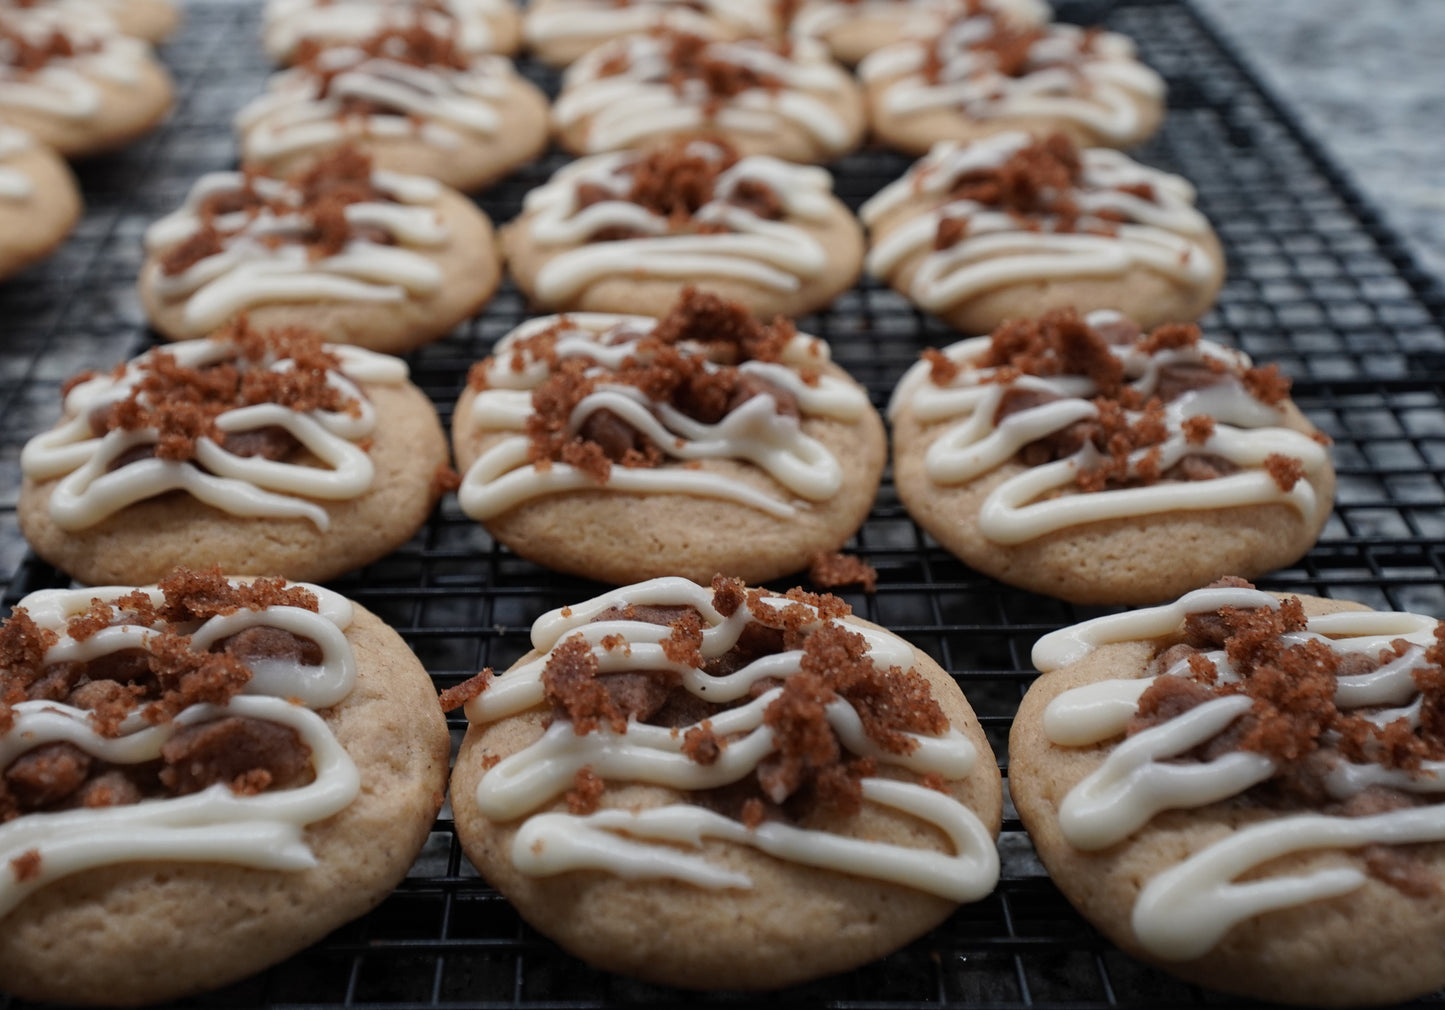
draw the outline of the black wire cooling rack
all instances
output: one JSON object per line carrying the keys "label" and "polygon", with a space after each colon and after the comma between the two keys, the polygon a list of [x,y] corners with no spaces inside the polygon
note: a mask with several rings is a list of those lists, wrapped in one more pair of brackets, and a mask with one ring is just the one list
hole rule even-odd
{"label": "black wire cooling rack", "polygon": [[[1300,564],[1266,579],[1268,587],[1360,600],[1369,605],[1445,616],[1445,432],[1445,300],[1344,178],[1185,2],[1063,2],[1063,15],[1129,33],[1170,85],[1170,114],[1141,159],[1190,177],[1229,254],[1229,279],[1205,330],[1265,361],[1277,361],[1296,381],[1296,400],[1334,440],[1339,486],[1336,510],[1319,544]],[[53,260],[0,287],[0,572],[13,572],[5,602],[66,579],[25,552],[14,520],[21,446],[58,417],[60,382],[81,368],[109,366],[144,344],[145,326],[133,288],[144,226],[177,205],[196,175],[234,163],[230,115],[260,88],[269,69],[258,42],[259,2],[193,0],[183,35],[163,50],[180,88],[178,110],[164,129],[121,154],[83,164],[79,172],[89,209],[77,232]],[[271,971],[191,1003],[196,1006],[596,1007],[639,1002],[759,1003],[736,994],[683,995],[589,969],[531,931],[463,860],[446,811],[405,883],[375,911]],[[1078,917],[1048,881],[1010,807],[1001,838],[1004,878],[995,893],[888,959],[775,997],[790,1004],[839,1006],[1151,1007],[1232,1004],[1123,956]],[[1096,613],[998,585],[953,560],[908,520],[887,477],[875,507],[851,548],[881,572],[877,595],[845,594],[857,612],[913,640],[958,676],[1000,756],[1019,697],[1032,678],[1028,649],[1041,633]],[[527,627],[543,611],[593,595],[600,586],[545,571],[511,556],[447,501],[416,539],[395,554],[335,584],[397,628],[443,688],[488,665],[503,668],[527,649]],[[951,341],[950,330],[918,314],[894,293],[866,280],[802,327],[831,340],[836,358],[866,385],[878,406],[922,347]],[[448,417],[469,365],[526,315],[522,298],[508,285],[476,320],[410,359],[414,377]],[[905,170],[903,158],[867,150],[834,165],[841,195],[854,207]],[[499,223],[516,214],[522,197],[564,161],[555,153],[486,194],[481,203]],[[555,74],[523,64],[545,86],[555,90]]]}

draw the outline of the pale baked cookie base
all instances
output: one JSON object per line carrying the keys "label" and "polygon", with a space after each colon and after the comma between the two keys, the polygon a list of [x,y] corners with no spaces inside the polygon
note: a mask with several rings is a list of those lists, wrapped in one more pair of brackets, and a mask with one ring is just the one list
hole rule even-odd
{"label": "pale baked cookie base", "polygon": [[9,124],[23,129],[67,158],[82,158],[123,147],[157,127],[174,105],[174,88],[168,71],[153,58],[139,63],[136,82],[126,85],[101,80],[97,82],[100,95],[100,104],[95,114],[82,118],[70,118],[39,110],[10,105],[0,106],[0,116]]}
{"label": "pale baked cookie base", "polygon": [[368,137],[364,121],[357,119],[345,121],[349,134],[342,139],[278,157],[263,159],[251,152],[247,133],[240,138],[248,162],[262,167],[272,174],[287,175],[325,152],[350,144],[371,155],[376,169],[429,177],[464,193],[483,190],[541,154],[548,144],[548,102],[544,94],[526,78],[512,78],[509,93],[495,104],[501,122],[493,136],[484,138],[476,135],[461,136],[455,148],[444,149],[425,142],[419,137]]}
{"label": "pale baked cookie base", "polygon": [[446,785],[449,738],[430,678],[398,634],[358,605],[346,636],[356,652],[358,683],[345,701],[321,713],[360,771],[361,793],[346,810],[306,828],[303,839],[319,859],[316,867],[296,872],[268,871],[214,863],[142,862],[99,868],[60,879],[32,895],[0,921],[0,973],[6,993],[25,999],[119,1005],[156,1002],[214,989],[280,961],[379,904],[403,878],[430,831]]}
{"label": "pale baked cookie base", "polygon": [[873,80],[863,87],[872,133],[883,145],[913,156],[926,155],[935,143],[945,140],[968,142],[1001,133],[1021,130],[1039,136],[1062,132],[1079,147],[1129,148],[1143,142],[1154,134],[1162,122],[1165,110],[1163,100],[1129,95],[1139,117],[1136,129],[1125,137],[1110,137],[1073,120],[1056,117],[1003,116],[980,119],[970,116],[959,107],[939,107],[898,115],[885,112],[883,105],[887,92],[899,78]]}
{"label": "pale baked cookie base", "polygon": [[[1001,545],[985,538],[977,526],[981,504],[997,486],[1028,468],[1013,460],[967,483],[950,486],[934,485],[925,472],[926,449],[957,422],[923,426],[907,408],[894,419],[894,473],[898,496],[914,520],[946,549],[977,570],[1013,586],[1083,604],[1145,604],[1163,602],[1229,574],[1255,577],[1296,562],[1315,543],[1329,516],[1327,511],[1316,521],[1308,521],[1289,505],[1276,504],[1161,513],[1082,524],[1015,545]],[[1336,476],[1329,466],[1309,480],[1320,502],[1332,502]],[[1291,403],[1284,426],[1307,433],[1315,430]]]}
{"label": "pale baked cookie base", "polygon": [[623,273],[606,276],[581,289],[575,297],[559,302],[542,302],[537,296],[535,282],[539,272],[548,261],[579,246],[537,246],[528,235],[533,215],[525,213],[502,229],[501,241],[511,275],[533,306],[549,312],[584,311],[664,316],[688,285],[743,304],[759,318],[770,319],[778,315],[797,317],[823,308],[854,283],[863,267],[863,239],[859,223],[842,203],[834,199],[831,216],[820,222],[790,221],[817,239],[831,258],[820,276],[803,280],[796,291],[779,291],[742,280],[703,276],[683,278],[636,277]]}
{"label": "pale baked cookie base", "polygon": [[[1023,699],[1010,736],[1009,786],[1012,797],[1050,876],[1074,906],[1126,953],[1209,988],[1271,1001],[1334,1006],[1394,1003],[1430,991],[1445,982],[1445,903],[1435,898],[1409,898],[1373,877],[1351,894],[1259,915],[1234,927],[1211,953],[1188,962],[1164,962],[1150,956],[1137,942],[1131,926],[1132,909],[1142,886],[1160,872],[1246,824],[1268,819],[1269,811],[1231,806],[1228,801],[1195,810],[1162,812],[1124,842],[1098,852],[1080,852],[1063,840],[1058,827],[1058,808],[1067,792],[1102,763],[1113,743],[1084,748],[1053,747],[1043,732],[1042,719],[1047,703],[1070,688],[1110,678],[1142,676],[1154,649],[1150,643],[1134,642],[1103,646],[1084,660],[1040,677]],[[1358,852],[1324,850],[1287,856],[1269,863],[1270,874],[1297,875],[1332,867],[1366,868]],[[1307,615],[1369,609],[1353,603],[1302,597]],[[1445,876],[1445,843],[1411,847],[1437,873]]]}
{"label": "pale baked cookie base", "polygon": [[[588,142],[593,116],[584,117],[564,128],[554,127],[554,134],[559,145],[571,154],[579,156],[617,149],[644,149],[663,144],[674,138],[697,135],[721,138],[736,148],[741,156],[766,155],[797,163],[807,164],[828,162],[847,154],[860,144],[867,124],[867,118],[860,89],[849,78],[838,92],[809,92],[810,96],[824,105],[840,118],[848,135],[846,143],[839,150],[826,147],[802,126],[784,121],[780,128],[767,133],[731,130],[709,124],[699,129],[661,130],[619,147],[589,147]],[[595,82],[588,82],[578,87],[584,89]]]}
{"label": "pale baked cookie base", "polygon": [[375,407],[378,421],[370,454],[376,473],[371,490],[355,500],[321,503],[331,518],[330,530],[321,531],[309,519],[234,516],[179,491],[130,505],[90,528],[66,532],[51,521],[47,501],[61,477],[41,483],[23,481],[17,510],[21,529],[38,555],[83,583],[94,585],[153,583],[180,564],[199,569],[218,564],[226,571],[240,574],[281,575],[300,581],[324,581],[378,559],[405,543],[426,520],[440,495],[434,476],[449,459],[445,437],[429,399],[409,382],[403,387],[367,384],[361,387]]}
{"label": "pale baked cookie base", "polygon": [[[889,953],[944,921],[957,903],[905,887],[782,862],[749,848],[715,841],[705,842],[701,850],[707,860],[751,877],[753,889],[705,891],[673,880],[625,880],[596,871],[575,871],[547,878],[526,877],[514,870],[508,853],[520,821],[495,824],[478,811],[475,797],[485,758],[514,754],[541,736],[546,710],[539,708],[467,733],[456,764],[451,793],[457,833],[467,857],[534,927],[597,968],[627,974],[658,984],[690,988],[771,989],[851,968]],[[948,793],[970,808],[996,837],[1001,821],[1001,786],[996,764],[977,719],[953,679],[915,647],[914,661],[950,722],[978,748],[978,763],[966,779],[948,783]],[[844,835],[950,852],[949,843],[932,826],[867,803],[856,818],[813,823]],[[647,808],[681,800],[685,795],[663,787],[610,784],[599,805],[604,808]],[[565,799],[544,809],[566,811]],[[518,664],[538,658],[533,651]]]}
{"label": "pale baked cookie base", "polygon": [[[453,234],[447,244],[437,249],[419,250],[441,265],[444,277],[437,294],[396,303],[350,302],[270,303],[245,310],[254,329],[304,326],[318,331],[330,342],[354,345],[384,353],[401,354],[442,337],[481,308],[493,295],[501,279],[501,263],[491,222],[471,201],[456,192],[442,192],[436,210]],[[186,299],[162,299],[154,289],[162,255],[151,254],[143,265],[139,282],[140,299],[155,330],[170,341],[206,337],[214,328],[190,325],[185,318]]]}
{"label": "pale baked cookie base", "polygon": [[[1216,235],[1211,231],[1194,239],[1210,258],[1215,268],[1207,282],[1194,287],[1142,266],[1136,266],[1117,277],[1085,277],[1017,282],[983,291],[938,314],[940,318],[965,335],[987,335],[1009,318],[1035,317],[1056,309],[1073,308],[1082,316],[1099,309],[1114,309],[1137,322],[1145,331],[1166,323],[1195,321],[1209,311],[1223,284],[1226,258]],[[911,202],[881,218],[873,230],[873,244],[905,222],[947,203],[947,199]],[[909,255],[883,280],[910,300],[913,279],[925,257],[932,252],[931,247]]]}
{"label": "pale baked cookie base", "polygon": [[160,44],[175,34],[183,20],[182,13],[178,5],[170,0],[121,0],[107,10],[123,34],[143,39],[154,44]]}
{"label": "pale baked cookie base", "polygon": [[74,178],[65,162],[48,148],[35,144],[8,157],[4,165],[17,170],[30,180],[33,188],[30,195],[20,200],[0,199],[0,279],[6,278],[27,266],[49,256],[71,232],[83,209],[81,197]]}
{"label": "pale baked cookie base", "polygon": [[[886,455],[886,439],[878,415],[870,406],[862,418],[851,423],[821,418],[804,419],[803,431],[823,444],[838,459],[844,474],[840,490],[830,500],[812,505],[794,497],[757,466],[728,459],[703,461],[702,469],[798,507],[792,517],[774,517],[737,502],[672,493],[647,494],[599,489],[552,494],[527,501],[483,523],[492,535],[516,553],[545,567],[618,585],[674,574],[705,585],[719,572],[755,584],[805,569],[818,553],[838,551],[864,522],[876,495]],[[471,421],[472,389],[468,389],[455,407],[452,438],[462,473],[488,448],[514,432],[480,432]],[[830,364],[828,374],[847,376]]]}

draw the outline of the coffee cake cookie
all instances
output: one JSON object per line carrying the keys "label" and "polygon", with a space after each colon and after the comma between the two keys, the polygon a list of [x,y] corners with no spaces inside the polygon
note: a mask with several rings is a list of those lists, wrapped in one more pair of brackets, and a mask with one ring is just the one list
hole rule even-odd
{"label": "coffee cake cookie", "polygon": [[304,948],[377,904],[401,880],[429,834],[445,785],[449,739],[428,676],[397,634],[368,612],[329,590],[271,579],[239,584],[216,574],[180,571],[155,587],[36,592],[24,598],[0,633],[6,661],[0,677],[0,973],[7,995],[50,1002],[129,1005],[189,996],[243,978]]}
{"label": "coffee cake cookie", "polygon": [[667,573],[706,583],[717,571],[759,582],[804,569],[817,555],[838,550],[863,522],[876,494],[886,453],[882,424],[862,388],[830,361],[827,346],[781,320],[764,327],[739,305],[689,290],[664,319],[587,314],[532,320],[498,343],[494,356],[477,365],[454,414],[453,438],[463,478],[459,493],[461,508],[515,552],[549,567],[619,584]]}
{"label": "coffee cake cookie", "polygon": [[369,157],[348,146],[285,178],[254,171],[210,173],[198,180],[181,208],[149,227],[145,239],[148,256],[140,274],[140,297],[154,328],[169,340],[200,338],[245,311],[259,327],[298,325],[318,329],[326,339],[399,354],[446,334],[491,298],[502,273],[489,220],[470,200],[431,179],[374,170]]}
{"label": "coffee cake cookie", "polygon": [[295,329],[263,333],[237,324],[211,338],[148,352],[109,373],[81,375],[67,384],[62,418],[56,427],[29,440],[21,456],[20,526],[38,555],[85,583],[154,580],[177,564],[218,565],[229,571],[325,580],[375,560],[406,542],[424,522],[441,493],[448,458],[445,437],[427,397],[408,381],[405,362],[356,348],[323,344],[316,334]]}
{"label": "coffee cake cookie", "polygon": [[876,50],[908,38],[922,38],[939,33],[953,20],[969,14],[985,14],[1003,19],[1018,26],[1032,26],[1049,21],[1053,12],[1044,0],[801,0],[789,26],[792,37],[818,39],[828,46],[835,58],[850,65],[856,64]]}
{"label": "coffee cake cookie", "polygon": [[524,22],[524,37],[533,54],[548,64],[566,66],[600,44],[624,36],[664,28],[720,39],[779,37],[784,27],[778,0],[536,0],[528,5]]}
{"label": "coffee cake cookie", "polygon": [[740,157],[730,145],[716,140],[678,140],[646,152],[619,152],[592,156],[565,166],[545,185],[527,194],[522,215],[503,230],[502,240],[511,274],[525,294],[543,309],[664,314],[685,286],[696,285],[743,303],[759,317],[798,316],[822,308],[854,282],[862,263],[862,236],[853,214],[831,194],[832,177],[821,168],[798,166],[764,156]]}
{"label": "coffee cake cookie", "polygon": [[502,675],[485,674],[462,689],[470,722],[451,785],[457,832],[468,857],[535,928],[596,967],[686,988],[769,989],[848,969],[889,953],[943,920],[957,905],[987,896],[997,880],[1001,795],[999,775],[983,731],[955,682],[924,653],[883,629],[852,619],[841,600],[793,591],[781,596],[718,577],[710,590],[675,577],[644,582],[545,615],[532,626],[533,651]]}
{"label": "coffee cake cookie", "polygon": [[1050,875],[1073,904],[1126,952],[1204,986],[1275,1002],[1336,1006],[1393,1003],[1445,984],[1445,950],[1437,941],[1445,927],[1445,786],[1445,740],[1438,715],[1445,703],[1445,648],[1436,619],[1410,614],[1372,612],[1352,603],[1260,593],[1242,580],[1227,580],[1164,607],[1098,619],[1046,636],[1034,648],[1034,662],[1044,671],[1023,701],[1010,738],[1009,785],[1016,806]]}
{"label": "coffee cake cookie", "polygon": [[64,161],[51,150],[36,143],[32,137],[22,131],[0,124],[0,280],[50,255],[72,230],[82,211],[81,198],[74,179]]}
{"label": "coffee cake cookie", "polygon": [[668,137],[705,135],[722,137],[744,155],[763,154],[803,163],[830,161],[857,147],[866,124],[861,96],[851,76],[830,59],[819,42],[763,40],[721,41],[664,29],[604,43],[571,66],[564,77],[563,90],[552,110],[553,122],[561,146],[576,154],[642,147]]}
{"label": "coffee cake cookie", "polygon": [[1026,24],[981,12],[968,14],[872,53],[859,66],[874,132],[883,142],[908,154],[922,155],[939,141],[967,141],[1015,129],[1041,134],[1061,132],[1081,146],[1128,147],[1146,140],[1162,122],[1166,87],[1161,77],[1136,59],[1133,42],[1123,35],[1065,24]]}
{"label": "coffee cake cookie", "polygon": [[1067,310],[1035,320],[1010,321],[992,334],[927,353],[901,380],[890,407],[894,436],[894,469],[898,495],[918,523],[969,565],[1012,585],[1082,603],[1150,603],[1177,595],[1231,572],[1258,575],[1295,562],[1315,543],[1331,511],[1335,478],[1324,441],[1288,398],[1289,383],[1273,365],[1254,369],[1245,355],[1200,338],[1197,326],[1173,324],[1146,333],[1116,313],[1097,311],[1084,320]]}
{"label": "coffee cake cookie", "polygon": [[465,52],[457,35],[438,34],[419,24],[405,28],[385,27],[353,43],[323,46],[307,41],[297,49],[297,65],[270,78],[266,92],[241,109],[235,121],[245,162],[285,173],[320,153],[350,144],[371,154],[378,169],[428,176],[467,192],[485,187],[541,153],[547,142],[547,99],[535,86],[518,75],[505,57]]}
{"label": "coffee cake cookie", "polygon": [[7,124],[23,129],[67,157],[82,157],[119,148],[155,128],[174,104],[170,77],[145,41],[120,34],[106,17],[84,17],[68,7],[0,8],[0,116]]}
{"label": "coffee cake cookie", "polygon": [[1146,328],[1172,321],[1197,319],[1210,307],[1223,282],[1225,256],[1208,222],[1194,207],[1194,189],[1185,179],[1143,166],[1115,150],[1079,150],[1062,134],[1039,140],[1015,131],[967,144],[942,144],[860,208],[860,215],[871,231],[868,271],[961,331],[972,334],[987,333],[1004,320],[1060,308],[1119,310]]}
{"label": "coffee cake cookie", "polygon": [[292,64],[303,42],[324,46],[356,44],[387,29],[402,30],[419,27],[434,35],[453,38],[458,49],[470,55],[489,53],[511,55],[520,45],[521,17],[512,0],[267,0],[264,12],[263,43],[269,56],[279,63]]}

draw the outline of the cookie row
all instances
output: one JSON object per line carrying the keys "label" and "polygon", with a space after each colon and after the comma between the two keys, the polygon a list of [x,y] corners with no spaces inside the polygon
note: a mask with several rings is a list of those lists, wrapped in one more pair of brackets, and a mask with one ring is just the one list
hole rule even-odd
{"label": "cookie row", "polygon": [[74,228],[83,207],[77,184],[62,158],[81,158],[122,147],[154,128],[174,104],[171,80],[149,45],[167,38],[178,25],[179,11],[169,0],[47,0],[25,3],[9,1],[0,5],[0,233],[0,280],[48,256]]}
{"label": "cookie row", "polygon": [[[2,629],[0,749],[0,960],[8,990],[25,997],[94,1003],[155,1001],[224,984],[283,958],[376,902],[408,869],[444,796],[448,742],[441,711],[465,705],[469,726],[450,781],[456,830],[467,856],[536,928],[597,967],[688,988],[778,988],[882,957],[996,887],[1001,779],[983,730],[954,679],[908,642],[855,618],[838,598],[668,578],[627,586],[541,616],[532,627],[533,650],[502,674],[485,671],[432,701],[427,675],[397,636],[360,607],[319,587],[181,571],[152,588],[40,592],[25,598]],[[1010,793],[1047,869],[1070,900],[1127,952],[1213,989],[1307,1005],[1356,1005],[1417,996],[1445,980],[1436,931],[1445,825],[1439,814],[1445,633],[1434,619],[1264,593],[1230,578],[1163,607],[1100,618],[1044,636],[1033,651],[1042,675],[1024,699],[1010,735]],[[84,926],[100,915],[108,925],[103,945]]]}

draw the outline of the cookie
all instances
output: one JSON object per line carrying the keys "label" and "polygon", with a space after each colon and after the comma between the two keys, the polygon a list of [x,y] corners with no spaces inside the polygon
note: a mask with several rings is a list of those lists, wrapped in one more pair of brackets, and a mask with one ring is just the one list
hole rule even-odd
{"label": "cookie", "polygon": [[47,590],[26,596],[0,634],[6,651],[0,791],[0,972],[7,995],[48,1002],[129,1005],[183,997],[231,983],[292,955],[375,906],[402,879],[429,834],[445,785],[449,739],[427,674],[397,634],[361,607],[326,589],[266,579],[248,585],[185,570],[148,589]]}
{"label": "cookie", "polygon": [[810,40],[788,42],[767,40],[715,41],[699,35],[660,29],[603,43],[569,68],[551,116],[560,145],[576,155],[642,147],[664,138],[702,134],[723,138],[744,155],[763,154],[803,163],[830,161],[857,147],[866,125],[861,96],[851,76],[831,60],[822,45]]}
{"label": "cookie", "polygon": [[545,615],[532,626],[533,650],[506,673],[471,682],[467,729],[450,792],[458,836],[468,857],[534,927],[595,967],[686,988],[771,989],[850,968],[887,954],[994,889],[999,865],[995,842],[1001,815],[1000,780],[987,740],[956,683],[924,653],[883,629],[850,618],[842,601],[795,591],[780,596],[719,577],[710,589],[672,577],[641,583]]}
{"label": "cookie", "polygon": [[435,35],[455,38],[457,49],[469,55],[489,53],[512,55],[520,45],[521,17],[512,0],[266,0],[262,40],[268,55],[277,62],[290,65],[303,41],[324,46],[358,43],[382,30],[421,27]]}
{"label": "cookie", "polygon": [[81,198],[74,178],[63,160],[22,131],[0,124],[0,280],[46,257],[63,241],[75,225],[82,211]]}
{"label": "cookie", "polygon": [[173,105],[172,80],[145,41],[119,34],[106,17],[86,18],[60,6],[0,9],[0,116],[7,124],[23,129],[67,157],[83,157],[119,148],[155,128]]}
{"label": "cookie", "polygon": [[1254,369],[1245,355],[1201,338],[1195,325],[1165,325],[1147,334],[1117,313],[1098,311],[1084,319],[1061,310],[1036,320],[1011,320],[992,334],[929,352],[903,376],[891,402],[897,494],[917,523],[972,567],[1010,584],[1079,603],[1152,603],[1201,586],[1225,574],[1259,575],[1295,562],[1315,543],[1331,511],[1335,478],[1323,438],[1288,399],[1289,383],[1273,365]]}
{"label": "cookie", "polygon": [[689,290],[663,320],[588,313],[532,320],[502,340],[491,357],[477,365],[453,415],[453,440],[463,478],[458,497],[463,511],[517,553],[544,566],[618,584],[670,573],[706,583],[717,571],[759,582],[805,569],[817,555],[838,550],[863,523],[876,494],[886,453],[882,424],[863,389],[829,360],[826,343],[796,332],[786,320],[764,327],[737,304]]}
{"label": "cookie", "polygon": [[916,156],[926,153],[939,141],[969,141],[1007,131],[1024,130],[1042,135],[1060,131],[1080,146],[1129,147],[1150,137],[1164,118],[1164,79],[1136,59],[1133,41],[1119,34],[1065,24],[1023,24],[987,13],[968,13],[927,32],[872,52],[859,66],[874,132],[886,145]]}
{"label": "cookie", "polygon": [[803,315],[824,307],[853,283],[862,265],[862,234],[855,218],[832,194],[832,177],[820,168],[794,165],[763,156],[740,157],[731,146],[718,140],[678,140],[645,152],[615,152],[578,160],[560,169],[547,184],[526,194],[522,215],[503,230],[502,242],[511,274],[528,298],[545,310],[664,314],[685,286],[696,285],[743,303],[760,317]]}
{"label": "cookie", "polygon": [[1208,310],[1223,283],[1224,255],[1208,221],[1194,207],[1194,190],[1186,180],[1136,163],[1116,150],[1079,150],[1060,134],[1039,141],[1016,131],[965,144],[943,143],[859,209],[872,234],[867,268],[923,308],[968,334],[989,333],[1005,319],[1061,308],[1119,310],[1148,329],[1166,322],[1196,320]]}
{"label": "cookie", "polygon": [[105,13],[115,22],[117,28],[122,34],[142,39],[154,45],[167,41],[178,31],[183,20],[181,10],[173,0],[100,0]]}
{"label": "cookie", "polygon": [[815,38],[825,43],[836,59],[853,66],[875,50],[909,38],[917,38],[941,31],[951,21],[971,11],[981,10],[1021,26],[1041,24],[1051,19],[1051,8],[1040,0],[882,0],[801,0],[789,26],[789,33],[796,38]]}
{"label": "cookie", "polygon": [[154,580],[178,564],[217,565],[228,571],[325,580],[380,558],[412,538],[439,499],[448,458],[445,436],[427,397],[408,381],[405,362],[349,346],[324,345],[314,333],[294,329],[265,333],[237,324],[213,337],[148,352],[110,373],[82,375],[68,385],[58,426],[29,440],[22,454],[23,481],[18,508],[20,527],[39,556],[87,584]]}
{"label": "cookie", "polygon": [[206,335],[244,311],[260,327],[300,325],[318,330],[328,340],[398,354],[439,338],[477,311],[494,293],[502,272],[489,220],[471,201],[433,180],[372,169],[369,156],[344,147],[286,178],[255,172],[222,172],[205,175],[195,184],[182,207],[149,227],[145,237],[147,256],[140,275],[140,298],[154,328],[167,339],[182,340]]}
{"label": "cookie", "polygon": [[1034,662],[1045,671],[1022,702],[1010,739],[1009,789],[1041,858],[1066,898],[1126,952],[1201,985],[1272,1002],[1335,1006],[1394,1003],[1445,985],[1445,950],[1437,941],[1445,927],[1445,804],[1441,803],[1445,742],[1437,715],[1445,701],[1445,649],[1436,620],[1421,615],[1371,612],[1353,603],[1260,593],[1241,580],[1229,580],[1165,606],[1091,621],[1044,637],[1034,649]]}
{"label": "cookie", "polygon": [[547,142],[547,99],[535,86],[518,75],[505,57],[467,53],[454,35],[435,34],[421,25],[403,28],[385,27],[355,43],[321,47],[307,41],[297,51],[297,66],[272,76],[265,93],[242,108],[235,119],[244,161],[284,173],[321,153],[350,143],[371,154],[378,169],[431,177],[465,192],[484,188],[542,152]]}
{"label": "cookie", "polygon": [[536,57],[555,66],[568,65],[598,45],[620,37],[663,27],[717,39],[735,39],[749,37],[778,37],[784,28],[777,0],[623,0],[537,0],[527,6],[523,29],[526,44]]}

